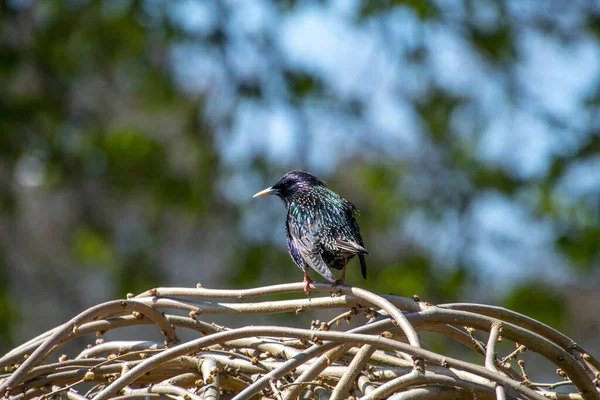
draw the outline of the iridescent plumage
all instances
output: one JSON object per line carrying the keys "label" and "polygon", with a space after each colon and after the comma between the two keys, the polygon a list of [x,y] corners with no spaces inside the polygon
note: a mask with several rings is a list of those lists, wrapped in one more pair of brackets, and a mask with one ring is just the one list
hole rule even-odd
{"label": "iridescent plumage", "polygon": [[[312,281],[307,274],[308,267],[312,268],[334,285],[344,282],[346,265],[355,255],[359,255],[362,275],[366,280],[366,263],[364,257],[367,253],[355,217],[359,212],[354,205],[326,187],[322,180],[304,171],[294,170],[284,175],[275,185],[256,194],[255,197],[273,194],[279,196],[287,207],[286,234],[289,253],[297,266],[304,271],[305,291],[309,294],[309,285]],[[336,280],[330,268],[343,270],[341,278]]]}

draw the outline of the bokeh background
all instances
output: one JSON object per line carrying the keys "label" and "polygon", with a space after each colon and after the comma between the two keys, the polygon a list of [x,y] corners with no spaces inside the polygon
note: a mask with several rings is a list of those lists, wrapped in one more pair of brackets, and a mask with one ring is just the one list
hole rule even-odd
{"label": "bokeh background", "polygon": [[556,327],[591,349],[600,349],[600,8],[593,0],[510,1],[390,0],[269,1],[263,0],[183,1],[1,0],[0,5],[0,353],[98,303],[159,286],[247,287],[302,280],[302,275],[287,254],[284,235],[285,209],[277,198],[252,199],[252,194],[276,182],[287,170],[302,168],[322,177],[338,193],[355,203],[362,212],[360,223],[369,255],[369,280],[361,280],[357,261],[350,264],[348,282],[375,292],[419,297],[430,302],[482,302],[509,307]]}

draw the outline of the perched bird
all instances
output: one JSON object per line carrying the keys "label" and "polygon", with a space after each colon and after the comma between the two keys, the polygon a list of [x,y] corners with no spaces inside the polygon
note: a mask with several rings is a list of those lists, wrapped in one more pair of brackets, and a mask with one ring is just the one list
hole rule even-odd
{"label": "perched bird", "polygon": [[[365,248],[355,216],[359,213],[357,208],[351,203],[329,189],[321,179],[309,173],[299,170],[287,172],[275,185],[256,193],[253,197],[276,195],[280,197],[287,208],[286,233],[288,250],[296,265],[304,271],[305,293],[310,296],[309,284],[314,281],[307,274],[309,266],[334,285],[344,283],[347,263],[357,254],[360,260],[362,276],[366,279],[366,268],[365,255],[369,254]],[[337,280],[329,268],[342,270],[341,278]]]}

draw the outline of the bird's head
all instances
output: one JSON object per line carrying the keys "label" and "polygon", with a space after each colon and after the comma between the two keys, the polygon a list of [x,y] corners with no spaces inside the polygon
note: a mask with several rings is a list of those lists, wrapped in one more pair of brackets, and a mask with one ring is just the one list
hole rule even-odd
{"label": "bird's head", "polygon": [[269,195],[276,195],[283,199],[284,201],[294,195],[310,189],[315,186],[326,186],[325,182],[313,175],[304,171],[299,170],[295,170],[287,173],[274,185],[255,194],[253,197],[259,197]]}

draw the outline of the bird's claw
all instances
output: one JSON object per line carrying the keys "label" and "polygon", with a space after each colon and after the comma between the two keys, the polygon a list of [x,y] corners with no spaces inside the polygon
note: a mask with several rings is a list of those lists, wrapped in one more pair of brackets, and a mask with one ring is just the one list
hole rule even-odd
{"label": "bird's claw", "polygon": [[340,285],[343,285],[345,281],[345,279],[338,279],[334,281],[331,285],[332,287],[336,287]]}
{"label": "bird's claw", "polygon": [[305,275],[304,282],[305,284],[304,291],[308,297],[309,296],[311,295],[310,290],[310,284],[314,282],[313,281],[310,277],[306,276]]}

